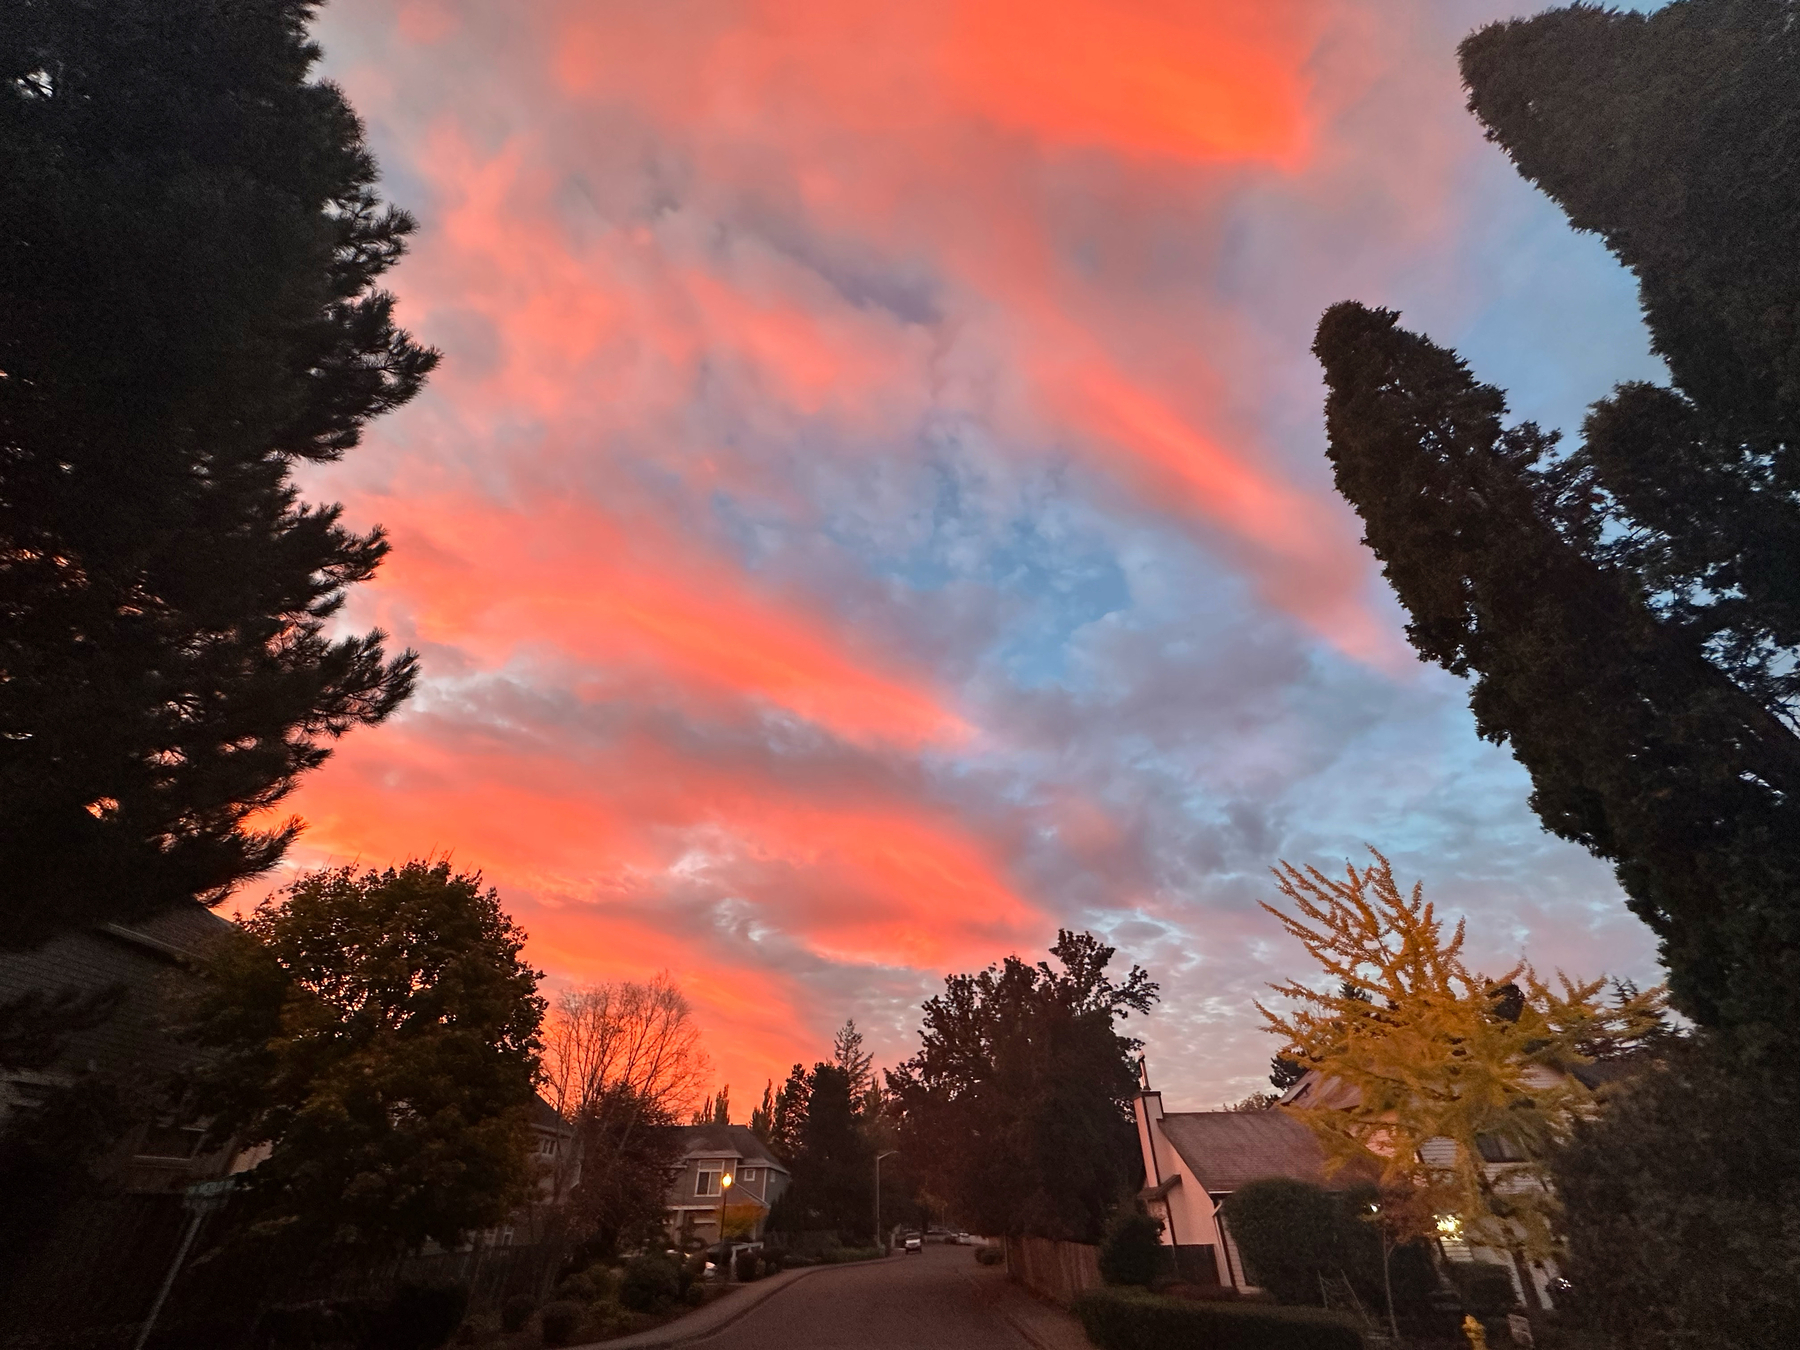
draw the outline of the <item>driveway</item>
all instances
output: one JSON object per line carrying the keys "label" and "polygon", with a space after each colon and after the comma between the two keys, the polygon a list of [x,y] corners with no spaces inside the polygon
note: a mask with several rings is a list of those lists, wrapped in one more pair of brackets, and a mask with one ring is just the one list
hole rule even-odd
{"label": "driveway", "polygon": [[[1068,1314],[1041,1305],[1006,1280],[1002,1270],[976,1266],[971,1248],[933,1244],[920,1255],[894,1255],[883,1260],[820,1271],[779,1290],[718,1332],[686,1343],[698,1350],[1050,1350],[1062,1344],[1087,1344]],[[1074,1342],[1055,1334],[1073,1332]]]}

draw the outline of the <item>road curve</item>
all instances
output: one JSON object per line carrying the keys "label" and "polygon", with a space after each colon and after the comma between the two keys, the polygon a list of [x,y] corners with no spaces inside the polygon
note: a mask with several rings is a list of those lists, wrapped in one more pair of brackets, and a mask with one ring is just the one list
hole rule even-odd
{"label": "road curve", "polygon": [[976,1280],[971,1248],[931,1245],[921,1254],[892,1256],[883,1260],[827,1271],[784,1288],[721,1330],[689,1343],[697,1350],[1035,1350],[1001,1311],[1001,1291],[993,1280]]}

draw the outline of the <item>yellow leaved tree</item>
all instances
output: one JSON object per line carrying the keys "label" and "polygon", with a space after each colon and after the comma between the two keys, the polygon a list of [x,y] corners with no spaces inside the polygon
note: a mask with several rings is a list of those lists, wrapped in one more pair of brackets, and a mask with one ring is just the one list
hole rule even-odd
{"label": "yellow leaved tree", "polygon": [[1293,980],[1272,987],[1297,1005],[1285,1016],[1256,1005],[1285,1045],[1282,1054],[1321,1073],[1315,1089],[1287,1109],[1315,1130],[1333,1171],[1353,1162],[1380,1172],[1384,1227],[1399,1228],[1398,1236],[1438,1232],[1537,1260],[1552,1252],[1552,1204],[1542,1160],[1593,1102],[1574,1069],[1655,1033],[1662,1023],[1664,992],[1619,986],[1609,999],[1605,980],[1544,982],[1523,962],[1496,978],[1472,972],[1463,963],[1464,923],[1449,934],[1418,884],[1403,894],[1385,857],[1371,848],[1374,863],[1338,879],[1284,862],[1274,875],[1297,914],[1264,904],[1332,979],[1330,993]]}

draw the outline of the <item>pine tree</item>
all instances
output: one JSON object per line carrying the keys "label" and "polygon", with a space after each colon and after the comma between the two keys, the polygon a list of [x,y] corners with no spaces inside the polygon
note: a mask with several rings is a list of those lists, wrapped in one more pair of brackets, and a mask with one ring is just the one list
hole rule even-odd
{"label": "pine tree", "polygon": [[385,657],[382,635],[326,636],[348,588],[372,575],[388,549],[381,530],[351,531],[336,507],[303,504],[291,479],[295,464],[334,461],[355,445],[364,423],[412,398],[437,359],[394,324],[394,300],[374,283],[401,255],[412,219],[381,204],[361,126],[337,88],[309,78],[319,50],[306,39],[309,0],[40,0],[0,6],[0,517],[0,946],[31,946],[65,926],[142,915],[189,896],[214,897],[278,862],[299,824],[251,825],[326,757],[331,739],[388,717],[412,687],[414,656]]}
{"label": "pine tree", "polygon": [[801,1135],[810,1105],[811,1088],[809,1077],[803,1065],[796,1062],[783,1086],[776,1095],[772,1117],[770,1142],[779,1157],[791,1160],[800,1149]]}
{"label": "pine tree", "polygon": [[749,1122],[749,1127],[758,1139],[767,1144],[772,1140],[775,1115],[775,1099],[772,1078],[766,1082],[760,1105],[753,1110]]}
{"label": "pine tree", "polygon": [[[1355,1164],[1379,1172],[1384,1190],[1411,1200],[1410,1210],[1422,1225],[1441,1215],[1457,1215],[1472,1239],[1502,1250],[1518,1248],[1537,1258],[1553,1247],[1545,1161],[1590,1106],[1591,1096],[1572,1070],[1591,1061],[1583,1047],[1641,1037],[1662,1017],[1660,988],[1609,1003],[1604,979],[1578,983],[1560,975],[1554,990],[1523,963],[1497,978],[1472,973],[1463,962],[1464,924],[1449,935],[1417,883],[1409,894],[1399,890],[1386,859],[1376,852],[1371,866],[1348,865],[1342,880],[1283,863],[1276,880],[1297,915],[1264,904],[1338,986],[1327,994],[1295,980],[1272,986],[1299,1006],[1284,1017],[1258,1005],[1286,1056],[1356,1091],[1356,1104],[1288,1108],[1316,1131],[1333,1166]],[[1487,1152],[1509,1159],[1507,1186],[1498,1188],[1489,1173]],[[1423,1146],[1435,1139],[1455,1144],[1449,1157]]]}

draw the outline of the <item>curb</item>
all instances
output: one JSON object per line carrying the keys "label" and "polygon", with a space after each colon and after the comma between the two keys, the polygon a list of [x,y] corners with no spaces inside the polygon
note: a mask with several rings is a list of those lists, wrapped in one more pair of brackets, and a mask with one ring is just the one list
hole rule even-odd
{"label": "curb", "polygon": [[803,1279],[830,1271],[856,1268],[884,1258],[873,1258],[869,1260],[807,1267],[758,1282],[755,1286],[743,1287],[751,1296],[738,1303],[727,1316],[703,1328],[683,1327],[688,1317],[679,1318],[662,1328],[599,1342],[592,1342],[570,1348],[570,1350],[658,1350],[695,1343],[721,1332],[787,1288]]}

